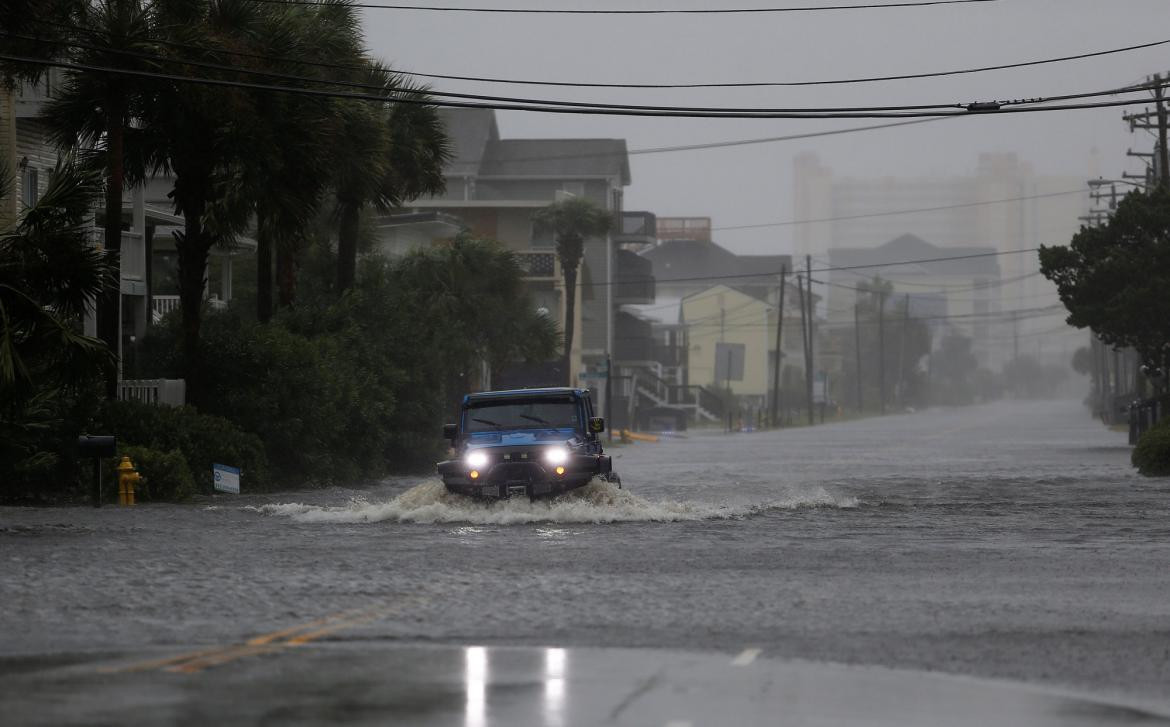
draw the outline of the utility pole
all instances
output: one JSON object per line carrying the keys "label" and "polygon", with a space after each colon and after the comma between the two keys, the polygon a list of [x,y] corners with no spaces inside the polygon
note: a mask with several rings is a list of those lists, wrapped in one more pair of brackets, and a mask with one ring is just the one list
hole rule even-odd
{"label": "utility pole", "polygon": [[797,275],[797,283],[801,313],[802,340],[804,349],[806,388],[806,394],[809,425],[813,424],[812,382],[810,369],[811,361],[808,331],[809,327],[807,319],[808,309],[806,302],[806,297],[811,297],[811,292],[806,296],[803,283],[800,275]]}
{"label": "utility pole", "polygon": [[886,389],[885,356],[884,313],[886,294],[883,289],[879,294],[879,315],[878,319],[879,339],[879,362],[880,392],[880,414],[885,416],[886,410]]}
{"label": "utility pole", "polygon": [[862,360],[861,349],[861,341],[859,319],[859,302],[855,301],[854,310],[855,334],[856,376],[857,411],[859,415],[863,412]]}
{"label": "utility pole", "polygon": [[1013,362],[1018,361],[1019,357],[1019,316],[1018,312],[1013,312],[1012,316],[1013,326]]}
{"label": "utility pole", "polygon": [[813,302],[811,268],[811,255],[806,255],[807,302],[808,314],[808,332],[806,378],[809,425],[815,424],[815,418],[813,406],[813,390],[815,374],[814,357],[815,327],[815,307]]}
{"label": "utility pole", "polygon": [[786,265],[782,266],[777,309],[777,319],[775,357],[775,361],[773,373],[773,392],[771,412],[771,426],[778,427],[779,423],[778,415],[781,392],[782,342],[784,304],[787,269]]}
{"label": "utility pole", "polygon": [[1168,124],[1164,90],[1162,86],[1162,75],[1154,74],[1153,78],[1157,110],[1159,143],[1158,154],[1159,167],[1157,179],[1159,186],[1165,187],[1170,181],[1170,150],[1167,145],[1168,129]]}
{"label": "utility pole", "polygon": [[[607,426],[608,442],[613,443],[612,408],[612,399],[613,395],[612,378],[612,356],[607,352],[606,357],[605,400],[605,415]],[[631,429],[636,429],[635,423],[631,419],[627,419],[627,426]],[[631,402],[636,395],[636,391],[631,390]]]}
{"label": "utility pole", "polygon": [[909,321],[909,294],[905,294],[904,299],[904,314],[900,332],[898,370],[898,376],[897,399],[899,407],[904,409],[905,399],[905,391],[904,366],[906,351],[906,343],[907,329]]}

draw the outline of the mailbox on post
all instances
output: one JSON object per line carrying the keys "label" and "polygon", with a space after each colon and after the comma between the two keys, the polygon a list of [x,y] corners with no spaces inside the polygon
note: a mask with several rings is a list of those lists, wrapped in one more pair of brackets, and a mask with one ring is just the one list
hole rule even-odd
{"label": "mailbox on post", "polygon": [[116,437],[111,435],[83,435],[78,437],[78,450],[79,456],[92,458],[94,462],[94,481],[93,500],[95,508],[101,506],[101,470],[100,459],[104,457],[114,457],[116,453]]}
{"label": "mailbox on post", "polygon": [[116,455],[116,437],[111,435],[83,435],[78,438],[78,448],[80,456],[93,458],[112,457]]}

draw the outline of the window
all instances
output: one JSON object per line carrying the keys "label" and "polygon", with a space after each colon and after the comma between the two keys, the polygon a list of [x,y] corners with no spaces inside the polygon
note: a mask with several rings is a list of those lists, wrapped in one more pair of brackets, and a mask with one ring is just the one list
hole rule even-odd
{"label": "window", "polygon": [[575,182],[562,182],[562,191],[574,197],[585,197],[585,183],[581,181],[577,181]]}
{"label": "window", "polygon": [[39,185],[38,173],[35,168],[28,166],[23,170],[21,179],[22,193],[22,202],[27,207],[31,207],[35,205],[39,198]]}
{"label": "window", "polygon": [[530,245],[534,248],[550,248],[555,246],[555,233],[553,228],[549,226],[541,224],[535,220],[531,220],[531,230]]}

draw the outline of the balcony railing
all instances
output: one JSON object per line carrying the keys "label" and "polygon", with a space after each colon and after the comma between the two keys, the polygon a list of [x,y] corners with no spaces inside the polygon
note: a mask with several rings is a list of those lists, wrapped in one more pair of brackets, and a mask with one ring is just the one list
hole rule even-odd
{"label": "balcony railing", "polygon": [[[154,295],[152,298],[152,320],[156,322],[160,321],[164,316],[173,311],[177,310],[181,305],[179,295]],[[226,307],[228,303],[217,297],[211,297],[207,301],[210,306],[215,310],[220,310]]]}
{"label": "balcony railing", "polygon": [[653,245],[657,240],[656,219],[654,213],[635,211],[623,211],[621,217],[621,229],[614,237],[615,242],[620,244],[641,245]]}
{"label": "balcony railing", "polygon": [[129,400],[154,405],[181,406],[185,405],[185,379],[151,379],[149,380],[119,380],[118,399],[125,401]]}
{"label": "balcony railing", "polygon": [[180,300],[178,295],[154,295],[152,300],[154,320],[159,320],[164,316],[180,307]]}
{"label": "balcony railing", "polygon": [[561,275],[559,263],[555,252],[535,251],[520,251],[515,253],[521,268],[528,279],[547,280],[559,280]]}

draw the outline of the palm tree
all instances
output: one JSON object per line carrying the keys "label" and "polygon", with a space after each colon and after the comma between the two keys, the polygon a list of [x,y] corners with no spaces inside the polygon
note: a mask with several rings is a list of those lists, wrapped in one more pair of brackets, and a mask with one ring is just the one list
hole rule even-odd
{"label": "palm tree", "polygon": [[[145,88],[150,82],[124,75],[82,71],[69,71],[57,95],[47,106],[43,116],[50,128],[50,136],[60,149],[71,149],[79,144],[96,151],[95,159],[104,168],[105,190],[104,250],[112,266],[117,268],[120,254],[122,226],[122,198],[127,179],[125,140],[131,119],[135,117]],[[132,54],[150,54],[154,52],[152,15],[142,0],[108,0],[98,3],[79,3],[71,21],[79,29],[68,53],[72,60],[85,65],[149,70],[157,65]],[[102,291],[97,306],[98,335],[112,351],[117,351],[120,333],[119,281],[115,279],[109,289]],[[107,398],[116,398],[116,374],[106,382]],[[140,178],[143,170],[135,165],[131,170],[130,179]]]}
{"label": "palm tree", "polygon": [[338,138],[343,140],[334,154],[336,217],[338,221],[338,291],[343,292],[353,285],[356,268],[357,244],[361,211],[368,206],[384,211],[426,194],[438,194],[444,190],[443,166],[450,155],[449,141],[435,107],[420,103],[394,103],[395,99],[406,98],[412,101],[427,101],[426,90],[372,61],[360,82],[381,87],[389,102],[385,106],[352,103],[342,106]]}
{"label": "palm tree", "polygon": [[[255,94],[256,113],[250,131],[254,152],[241,170],[244,192],[255,206],[257,246],[257,316],[266,322],[272,315],[272,261],[275,252],[280,306],[290,306],[295,296],[296,269],[305,238],[304,230],[314,220],[328,180],[335,140],[331,132],[336,126],[337,102],[326,99],[313,99],[262,92]],[[263,17],[253,41],[255,55],[271,58],[329,58],[337,64],[360,62],[360,37],[352,8],[341,4],[314,6],[272,7]],[[321,76],[320,67],[281,61],[262,63],[260,68],[286,74]]]}
{"label": "palm tree", "polygon": [[[173,174],[175,184],[169,194],[177,214],[183,215],[183,230],[174,234],[179,261],[179,283],[184,371],[189,399],[198,406],[204,395],[200,338],[206,281],[205,272],[211,249],[216,246],[230,246],[247,224],[251,206],[236,183],[240,169],[253,162],[256,151],[250,144],[248,122],[255,117],[255,95],[243,89],[162,80],[153,87],[137,120],[143,158],[152,174]],[[153,6],[160,43],[168,70],[174,74],[232,78],[235,74],[184,67],[186,59],[228,66],[239,59],[228,51],[245,48],[256,32],[261,13],[256,3],[245,0],[156,0]]]}
{"label": "palm tree", "polygon": [[571,355],[574,332],[575,301],[578,269],[584,253],[584,243],[587,238],[603,236],[610,231],[612,219],[610,213],[585,198],[571,197],[537,211],[534,216],[534,222],[554,231],[557,255],[560,261],[565,288],[564,346],[562,356],[564,373],[568,385],[572,385],[571,366]]}
{"label": "palm tree", "polygon": [[[23,211],[16,226],[0,236],[0,464],[8,465],[37,449],[49,449],[42,439],[59,422],[60,402],[74,395],[98,370],[114,368],[114,358],[102,341],[77,332],[81,319],[94,296],[107,287],[116,274],[106,258],[90,244],[86,223],[93,199],[100,195],[100,175],[68,163],[58,166],[36,205]],[[12,192],[10,187],[0,188],[0,199]]]}

